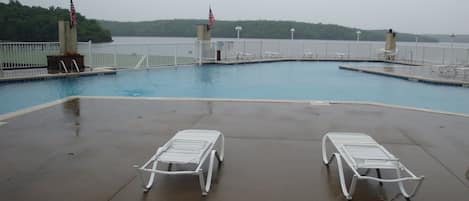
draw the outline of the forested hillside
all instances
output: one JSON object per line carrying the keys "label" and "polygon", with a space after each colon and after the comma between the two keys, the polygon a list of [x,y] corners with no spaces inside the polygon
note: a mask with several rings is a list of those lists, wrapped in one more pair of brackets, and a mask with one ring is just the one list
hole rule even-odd
{"label": "forested hillside", "polygon": [[[344,40],[356,40],[356,31],[359,30],[363,33],[360,35],[361,40],[376,41],[383,41],[386,30],[364,30],[336,25],[330,24],[296,22],[294,21],[269,21],[265,20],[245,21],[222,21],[220,20],[215,22],[212,32],[212,37],[236,37],[236,33],[234,27],[239,25],[243,27],[240,35],[244,38],[264,38],[285,39],[290,37],[290,28],[295,28],[295,38],[300,39]],[[113,36],[155,36],[178,37],[194,37],[196,34],[196,25],[206,23],[208,20],[186,19],[175,19],[173,20],[162,20],[138,22],[99,21],[103,27],[110,30]],[[415,41],[415,35],[411,34],[401,33],[398,30],[398,41]],[[423,42],[437,42],[437,40],[426,36],[419,36],[419,40]]]}
{"label": "forested hillside", "polygon": [[[0,34],[0,41],[58,41],[58,27],[57,22],[60,20],[69,20],[69,10],[56,7],[45,8],[24,6],[19,1],[11,1],[8,4],[0,3],[0,25],[1,29]],[[106,42],[112,41],[111,33],[107,30],[103,29],[96,20],[89,20],[77,12],[77,19],[78,23],[77,30],[78,40],[81,41]]]}

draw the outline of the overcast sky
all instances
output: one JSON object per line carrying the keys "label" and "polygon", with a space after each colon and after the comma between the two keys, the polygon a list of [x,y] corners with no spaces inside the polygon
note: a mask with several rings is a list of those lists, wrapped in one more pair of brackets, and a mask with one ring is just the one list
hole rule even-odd
{"label": "overcast sky", "polygon": [[[210,0],[169,0],[165,1],[159,0],[73,0],[77,11],[89,18],[123,21],[135,21],[165,19],[195,18],[204,19],[208,17],[208,6],[211,5],[216,19],[221,20],[254,20],[258,19],[279,20],[289,20],[318,23],[329,23],[366,29],[383,29],[392,28],[400,32],[408,32],[420,34],[425,33],[434,33],[447,34],[451,33],[462,34],[469,34],[469,0],[333,0]],[[43,7],[56,6],[69,8],[69,0],[19,0],[22,4],[39,6]],[[0,0],[0,2],[8,2],[8,0]]]}

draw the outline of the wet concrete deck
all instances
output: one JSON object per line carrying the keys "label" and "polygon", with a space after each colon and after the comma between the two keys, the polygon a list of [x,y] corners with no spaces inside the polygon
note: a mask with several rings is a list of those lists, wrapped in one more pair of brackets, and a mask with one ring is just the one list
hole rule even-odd
{"label": "wet concrete deck", "polygon": [[[466,201],[469,196],[469,118],[457,116],[383,107],[350,104],[314,105],[307,103],[242,102],[232,101],[128,100],[80,98],[5,120],[7,124],[0,126],[0,200],[72,200],[82,201],[91,200],[188,200],[212,200],[217,201],[260,200],[279,201],[283,200],[308,201],[316,200],[333,201],[345,200],[341,194],[335,163],[328,172],[321,162],[321,136],[328,131],[352,131],[368,133],[392,152],[417,174],[427,176],[414,201]],[[226,135],[226,161],[218,171],[211,191],[207,197],[201,197],[197,176],[162,176],[152,190],[146,195],[142,193],[139,180],[132,165],[144,162],[158,147],[164,143],[178,130],[192,128],[217,129]],[[398,194],[397,185],[385,184],[383,188],[373,182],[359,181],[354,200],[366,201],[387,200],[405,200]]]}
{"label": "wet concrete deck", "polygon": [[453,67],[445,66],[379,66],[360,66],[340,65],[340,69],[357,71],[381,75],[393,77],[426,83],[447,85],[469,87],[469,67],[465,67],[463,66],[459,67],[451,66]]}

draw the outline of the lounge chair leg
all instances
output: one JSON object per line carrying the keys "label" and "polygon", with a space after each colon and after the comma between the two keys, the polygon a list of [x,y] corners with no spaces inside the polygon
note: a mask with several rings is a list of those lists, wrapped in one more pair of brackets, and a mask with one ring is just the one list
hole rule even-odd
{"label": "lounge chair leg", "polygon": [[[329,158],[328,160],[327,154],[326,143],[328,136],[327,134],[323,136],[322,141],[322,148],[323,164],[328,167],[329,167],[330,162],[333,160],[336,155],[333,152]],[[338,161],[338,158],[337,159]]]}
{"label": "lounge chair leg", "polygon": [[331,155],[331,159],[335,157],[337,162],[338,170],[339,174],[339,178],[343,195],[344,195],[347,200],[352,200],[352,194],[354,193],[356,186],[358,178],[358,176],[354,174],[348,191],[345,182],[344,172],[343,169],[342,160],[339,154],[334,152],[332,157]]}
{"label": "lounge chair leg", "polygon": [[224,148],[225,150],[224,146],[225,142],[224,136],[225,135],[221,134],[221,140],[220,147],[221,145],[220,152],[219,154],[217,151],[218,160],[219,158],[220,163],[223,163],[224,159]]}
{"label": "lounge chair leg", "polygon": [[[380,169],[376,169],[377,175],[379,179],[383,178],[381,177],[381,173]],[[380,186],[383,186],[383,182],[379,182]]]}
{"label": "lounge chair leg", "polygon": [[205,184],[203,172],[201,169],[199,173],[198,172],[200,186],[201,187],[202,195],[203,196],[205,196],[209,193],[205,190]]}
{"label": "lounge chair leg", "polygon": [[219,154],[218,153],[217,151],[215,154],[217,161],[218,159],[218,163],[219,165],[223,164],[223,160],[221,159]]}
{"label": "lounge chair leg", "polygon": [[214,150],[213,149],[210,155],[209,164],[209,165],[206,179],[204,181],[204,177],[203,172],[204,171],[200,170],[198,175],[199,177],[199,181],[202,192],[202,196],[206,196],[210,190],[211,186],[211,182],[213,173],[213,169],[214,161],[216,157],[216,151]]}
{"label": "lounge chair leg", "polygon": [[141,168],[137,165],[134,165],[134,168],[136,168],[137,173],[140,178],[141,182],[142,182],[142,186],[144,190],[144,192],[147,192],[146,187],[145,189],[146,184],[141,171],[139,168]]}
{"label": "lounge chair leg", "polygon": [[[144,187],[144,191],[145,193],[149,191],[151,189],[155,179],[156,174],[157,173],[153,172],[151,174],[150,172],[150,177],[148,182],[146,186]],[[157,166],[157,162],[156,159],[153,163],[152,168],[152,170],[156,170]]]}
{"label": "lounge chair leg", "polygon": [[[420,187],[424,178],[422,175],[419,180],[416,181],[418,182],[410,192],[410,193],[407,192],[404,186],[403,181],[398,182],[398,185],[401,192],[406,199],[406,200],[412,198],[416,193]],[[401,171],[399,169],[395,171],[397,172],[396,173],[398,178],[401,178]]]}

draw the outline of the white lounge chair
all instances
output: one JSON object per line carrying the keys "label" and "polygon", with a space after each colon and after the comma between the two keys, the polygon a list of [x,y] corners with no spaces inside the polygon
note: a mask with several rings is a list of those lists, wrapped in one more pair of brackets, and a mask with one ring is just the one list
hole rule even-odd
{"label": "white lounge chair", "polygon": [[[197,175],[199,179],[202,195],[207,195],[210,189],[214,164],[214,160],[216,157],[220,165],[223,161],[224,155],[224,137],[221,132],[213,130],[183,130],[178,132],[165,144],[157,149],[156,153],[143,165],[141,167],[135,166],[137,168],[143,184],[144,192],[148,192],[156,179],[156,174],[177,175],[189,174],[190,175]],[[188,170],[181,171],[177,170],[172,170],[173,165],[193,166]],[[204,172],[203,168],[205,163],[209,161],[207,176],[204,180]],[[142,172],[149,172],[150,176],[147,182],[145,182]],[[167,164],[167,170],[159,169],[159,164]],[[214,146],[218,143],[218,146]]]}
{"label": "white lounge chair", "polygon": [[[382,186],[384,182],[397,182],[400,190],[404,197],[409,198],[415,195],[423,180],[423,176],[417,177],[408,169],[393,155],[368,135],[360,133],[347,133],[331,132],[324,135],[322,139],[322,151],[324,164],[329,167],[330,162],[336,157],[341,187],[342,191],[347,200],[351,200],[356,186],[357,180],[371,180],[378,181]],[[342,164],[342,158],[352,170],[354,174],[348,191],[346,184],[345,185],[344,170]],[[395,170],[396,174],[396,178],[386,179],[381,178],[381,170]],[[332,153],[328,160],[326,149],[327,140],[329,140],[338,152]],[[409,194],[405,188],[403,182],[406,181],[417,181],[417,183]],[[376,169],[377,177],[367,176],[367,175],[371,169]],[[358,170],[365,170],[365,174],[360,174]],[[403,177],[402,173],[407,173],[408,177]]]}

